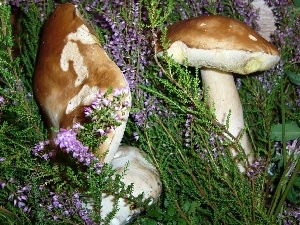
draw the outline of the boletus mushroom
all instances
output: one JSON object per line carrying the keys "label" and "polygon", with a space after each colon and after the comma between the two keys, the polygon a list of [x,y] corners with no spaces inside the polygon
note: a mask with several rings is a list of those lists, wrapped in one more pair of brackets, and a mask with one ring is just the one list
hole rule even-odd
{"label": "boletus mushroom", "polygon": [[[231,112],[228,131],[236,138],[240,135],[244,128],[244,120],[242,107],[237,88],[236,88],[233,73],[244,75],[260,71],[264,71],[269,69],[279,61],[280,57],[279,51],[271,44],[244,23],[237,20],[222,16],[212,15],[206,15],[177,22],[167,27],[166,40],[165,40],[168,45],[166,50],[168,55],[181,65],[187,63],[188,66],[197,67],[201,68],[201,76],[205,91],[208,93],[208,105],[214,107],[216,118],[220,123],[225,124],[230,111]],[[246,134],[241,137],[240,143],[248,159],[248,163],[242,162],[238,163],[239,170],[244,173],[246,164],[253,162],[254,158],[251,145]],[[163,51],[162,45],[159,40],[156,46],[156,51],[159,56]],[[233,156],[237,156],[237,148],[231,150]]]}
{"label": "boletus mushroom", "polygon": [[[56,134],[52,128],[72,128],[75,122],[85,123],[84,107],[90,105],[100,90],[104,92],[109,88],[118,89],[129,89],[124,99],[131,105],[131,97],[128,84],[124,76],[118,67],[108,56],[101,46],[93,30],[83,19],[74,5],[67,3],[58,6],[53,13],[48,19],[43,30],[34,76],[34,93],[45,117],[49,133],[50,139],[54,139]],[[129,114],[128,109],[126,113],[122,115],[122,124],[114,130],[110,130],[108,137],[104,143],[99,147],[98,154],[102,154],[108,150],[108,152],[103,161],[107,163],[111,161],[120,144],[125,128],[127,119]]]}

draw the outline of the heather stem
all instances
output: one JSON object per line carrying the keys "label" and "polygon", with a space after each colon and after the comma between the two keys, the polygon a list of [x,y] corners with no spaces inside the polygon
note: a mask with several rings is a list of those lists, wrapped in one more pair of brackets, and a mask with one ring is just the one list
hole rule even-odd
{"label": "heather stem", "polygon": [[[268,215],[270,216],[274,215],[276,217],[283,204],[286,199],[287,194],[288,194],[291,187],[297,175],[300,170],[300,163],[299,156],[297,156],[297,159],[295,163],[296,164],[294,172],[289,182],[287,181],[288,179],[289,174],[290,170],[290,167],[286,166],[283,173],[281,177],[278,185],[274,194],[274,196],[272,200],[271,205],[268,211]],[[294,160],[293,161],[295,152],[293,152],[290,156],[287,165],[292,165]]]}
{"label": "heather stem", "polygon": [[294,182],[298,175],[298,173],[300,170],[300,161],[298,156],[297,161],[297,163],[293,174],[290,179],[287,185],[284,190],[282,197],[281,197],[279,202],[275,210],[274,215],[276,215],[278,214],[280,209],[281,209],[288,194],[291,188],[294,183]]}
{"label": "heather stem", "polygon": [[287,164],[287,160],[286,145],[285,128],[285,107],[284,90],[284,78],[282,78],[280,83],[281,93],[281,107],[282,125],[282,141],[283,147],[282,145],[283,153],[283,168],[285,168]]}

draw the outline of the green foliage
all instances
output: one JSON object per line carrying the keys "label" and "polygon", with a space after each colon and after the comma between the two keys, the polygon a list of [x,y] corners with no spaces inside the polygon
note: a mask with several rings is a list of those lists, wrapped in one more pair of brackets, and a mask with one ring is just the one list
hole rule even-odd
{"label": "green foliage", "polygon": [[149,21],[152,27],[158,27],[160,28],[168,18],[172,12],[174,5],[174,1],[172,0],[162,2],[158,0],[144,0],[147,10],[149,13]]}
{"label": "green foliage", "polygon": [[[2,84],[0,88],[1,94],[7,101],[3,110],[3,121],[8,121],[3,126],[1,130],[4,140],[0,143],[3,144],[2,148],[11,148],[12,150],[20,148],[28,148],[33,143],[43,138],[43,134],[41,130],[42,125],[36,104],[33,98],[31,85],[23,85],[28,84],[28,80],[23,75],[23,68],[20,64],[20,58],[13,58],[12,53],[13,42],[11,28],[9,21],[10,11],[10,7],[6,5],[2,5],[1,8],[2,31],[1,36],[1,42],[6,46],[1,49],[1,64]],[[18,139],[21,139],[19,143],[13,142]],[[35,51],[37,51],[37,46],[35,46]],[[31,66],[35,62],[31,61]],[[32,24],[30,28],[34,27]]]}
{"label": "green foliage", "polygon": [[[296,139],[300,137],[300,128],[296,122],[286,122],[285,125],[285,140],[288,141]],[[274,140],[278,141],[282,141],[283,139],[282,140],[283,131],[282,124],[276,124],[278,125],[273,125],[271,129],[271,138]]]}
{"label": "green foliage", "polygon": [[300,74],[298,74],[294,72],[290,71],[286,71],[287,75],[292,83],[298,85],[300,85]]}
{"label": "green foliage", "polygon": [[[0,121],[0,135],[1,139],[0,146],[0,155],[6,159],[0,166],[1,170],[0,180],[3,182],[13,178],[18,180],[21,183],[25,183],[34,167],[36,160],[32,159],[30,155],[30,151],[33,143],[43,138],[42,130],[42,125],[36,104],[32,97],[31,90],[24,90],[23,83],[26,82],[24,77],[22,77],[22,71],[19,58],[13,58],[13,44],[14,44],[10,22],[10,6],[1,4],[0,8],[1,28],[0,37],[2,45],[0,51],[1,58],[0,63],[0,73],[2,77],[0,88],[0,95],[4,96],[5,100],[5,104],[2,108],[3,115]],[[9,195],[17,189],[17,184],[13,184],[0,191],[0,203],[1,207],[0,214],[1,224],[30,224],[29,218],[23,213],[6,201]]]}
{"label": "green foliage", "polygon": [[[300,181],[299,177],[300,163],[299,154],[294,150],[300,148],[287,141],[299,137],[300,112],[296,102],[298,98],[295,88],[299,83],[299,62],[290,63],[295,51],[289,37],[285,37],[285,44],[280,46],[282,57],[282,71],[276,68],[267,72],[239,79],[239,91],[243,106],[247,127],[245,131],[250,137],[255,156],[262,158],[261,168],[250,167],[246,174],[239,173],[237,162],[246,158],[242,153],[235,158],[231,156],[231,149],[242,151],[239,140],[231,137],[225,126],[216,121],[213,109],[207,107],[207,93],[203,93],[199,69],[179,65],[165,55],[159,58],[153,55],[153,60],[146,70],[137,70],[142,78],[147,80],[147,85],[138,84],[138,88],[133,91],[133,112],[140,112],[145,106],[146,97],[154,101],[147,104],[155,104],[156,111],[148,112],[145,123],[138,126],[131,118],[127,126],[124,141],[145,151],[159,172],[164,187],[159,202],[146,208],[146,212],[139,217],[133,224],[180,224],[281,224],[283,219],[277,215],[286,209],[285,201],[299,208]],[[1,30],[0,35],[0,95],[5,98],[5,104],[0,106],[0,158],[6,158],[0,164],[0,185],[5,184],[4,188],[0,186],[0,224],[85,224],[77,213],[67,217],[60,216],[65,212],[57,208],[49,209],[53,195],[60,196],[60,201],[74,203],[74,193],[80,193],[80,199],[87,204],[92,204],[95,210],[89,215],[95,222],[108,224],[119,208],[116,204],[107,218],[100,218],[102,193],[117,195],[116,199],[126,196],[129,202],[142,206],[141,195],[138,199],[132,196],[133,185],[127,187],[121,181],[122,175],[117,175],[110,165],[105,163],[99,175],[93,169],[93,165],[84,168],[78,164],[67,165],[59,162],[43,160],[32,155],[32,148],[47,137],[39,110],[33,97],[32,84],[32,76],[38,49],[38,42],[44,21],[36,4],[32,4],[27,8],[22,8],[20,14],[21,34],[15,37],[10,24],[10,6],[3,3],[0,7]],[[199,12],[195,1],[189,5],[183,0],[154,1],[150,0],[138,1],[147,12],[149,22],[141,23],[141,13],[135,29],[154,38],[157,30],[163,30],[162,41],[166,30],[162,27],[183,18],[182,11],[186,17],[198,16]],[[102,129],[101,122],[115,126],[111,112],[115,112],[112,108],[96,112],[99,120],[84,125],[85,129],[80,132],[83,144],[95,149],[104,140],[95,135],[95,130]],[[201,13],[223,14],[240,20],[244,19],[232,1],[208,1],[201,9]],[[290,15],[277,22],[280,27],[291,26],[299,14],[299,2],[294,0],[294,5],[290,3]],[[110,19],[116,24],[120,23],[120,16],[130,25],[134,18],[131,12],[132,5],[129,0],[121,9],[119,17],[112,15]],[[122,63],[137,67],[142,60],[141,49],[125,52]],[[33,217],[14,201],[24,186],[30,188],[26,202],[32,213]],[[85,11],[85,5],[91,1],[82,1],[78,7],[87,20],[94,22],[93,12],[101,10],[102,3],[92,12]],[[92,23],[103,44],[107,41],[111,31],[99,27]],[[53,10],[54,1],[45,1],[42,8],[46,19]],[[283,142],[279,152],[274,146],[274,140]],[[20,48],[20,55],[16,57],[13,53],[15,45]],[[221,3],[225,10],[219,12],[215,2]],[[132,135],[136,131],[139,141],[133,141]],[[130,29],[126,27],[123,33],[129,33]],[[53,215],[60,215],[54,222]],[[114,52],[108,52],[112,57]]]}
{"label": "green foliage", "polygon": [[[262,191],[259,186],[255,191],[251,187],[249,181],[239,173],[229,151],[229,146],[236,145],[225,138],[224,143],[218,142],[215,146],[207,145],[207,141],[210,137],[211,132],[221,134],[221,128],[211,122],[213,117],[207,117],[211,115],[204,102],[199,99],[180,99],[185,95],[177,96],[174,91],[174,85],[165,77],[164,84],[164,91],[168,91],[168,87],[173,89],[173,95],[170,94],[164,103],[167,109],[172,111],[176,116],[160,118],[157,114],[148,119],[149,127],[138,137],[143,149],[149,148],[149,153],[157,163],[166,192],[166,197],[172,203],[172,207],[164,205],[167,215],[175,208],[181,214],[175,213],[181,217],[178,221],[184,219],[186,224],[197,224],[218,223],[222,222],[230,224],[251,224],[257,220],[257,224],[261,224],[270,222],[271,218],[258,217],[255,213],[259,215],[265,212],[262,201],[258,197]],[[187,113],[191,113],[193,117],[191,124],[191,142],[186,142],[185,131],[185,122]],[[199,206],[196,213],[183,210],[186,206],[187,202],[198,202],[201,207]],[[168,217],[160,215],[152,216],[150,213],[150,218],[157,217],[157,221],[168,224]],[[180,101],[187,102],[197,102],[196,105],[189,105],[193,110],[185,108],[181,105]],[[221,144],[224,147],[219,156],[215,157],[211,151],[215,149],[217,151]],[[181,84],[188,90],[193,87],[187,85],[192,82],[185,82]],[[189,79],[195,79],[188,72]],[[258,206],[253,206],[252,201],[256,202]],[[183,76],[185,70],[182,70],[180,75]],[[226,209],[219,206],[226,205]],[[158,210],[159,214],[162,214],[161,210]],[[179,87],[176,92],[180,93]],[[249,210],[251,204],[253,209]],[[178,104],[171,104],[176,101]],[[157,209],[152,212],[157,213]]]}

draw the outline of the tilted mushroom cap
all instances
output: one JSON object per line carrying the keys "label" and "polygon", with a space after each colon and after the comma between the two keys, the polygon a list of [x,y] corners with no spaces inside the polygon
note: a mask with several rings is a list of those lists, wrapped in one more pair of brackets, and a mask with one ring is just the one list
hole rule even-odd
{"label": "tilted mushroom cap", "polygon": [[[280,60],[279,51],[271,44],[244,23],[227,17],[214,15],[207,15],[180,21],[168,26],[166,37],[166,42],[170,41],[166,51],[176,62],[183,64],[186,58],[189,66],[212,68],[227,72],[232,72],[242,74],[247,74],[258,71],[263,71],[269,69]],[[156,49],[159,54],[162,54],[162,46],[159,42]]]}
{"label": "tilted mushroom cap", "polygon": [[[90,105],[100,91],[104,92],[110,87],[114,89],[127,90],[123,100],[130,105],[131,101],[131,97],[127,81],[120,69],[108,56],[101,46],[99,41],[95,35],[93,29],[84,21],[76,7],[70,3],[66,3],[58,6],[48,19],[44,27],[37,60],[34,77],[34,94],[45,116],[51,140],[55,138],[55,132],[50,128],[72,128],[75,122],[85,123],[87,119],[84,114],[84,107]],[[104,161],[109,162],[112,158],[119,145],[122,138],[129,113],[129,108],[121,119],[122,124],[115,129],[111,129],[107,139],[99,148],[98,153],[101,154],[109,150],[109,152],[105,157]],[[120,109],[117,114],[122,113]],[[121,104],[119,108],[123,108]]]}

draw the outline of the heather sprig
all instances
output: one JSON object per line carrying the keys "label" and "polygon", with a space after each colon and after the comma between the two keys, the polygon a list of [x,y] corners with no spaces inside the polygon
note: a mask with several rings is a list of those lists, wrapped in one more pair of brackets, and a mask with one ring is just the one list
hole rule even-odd
{"label": "heather sprig", "polygon": [[193,119],[193,115],[191,114],[187,114],[187,118],[185,124],[186,129],[185,130],[184,135],[186,138],[186,146],[189,146],[191,141],[192,136],[191,138],[190,134],[191,136],[191,123]]}
{"label": "heather sprig", "polygon": [[95,170],[97,174],[99,174],[103,165],[97,157],[91,152],[89,152],[89,147],[85,146],[76,138],[76,134],[73,130],[69,129],[65,129],[61,128],[55,139],[55,144],[65,151],[71,154],[73,158],[77,159],[78,161],[79,162],[86,166],[88,166],[92,165]]}
{"label": "heather sprig", "polygon": [[297,91],[297,95],[296,104],[299,108],[300,106],[300,86],[297,86],[296,91]]}
{"label": "heather sprig", "polygon": [[0,118],[2,116],[3,112],[2,113],[2,108],[3,108],[6,102],[4,97],[0,95]]}
{"label": "heather sprig", "polygon": [[280,213],[278,217],[282,220],[282,224],[285,225],[292,225],[297,224],[300,220],[300,211],[299,207],[296,207],[292,205],[287,203],[285,206],[285,210],[284,211]]}
{"label": "heather sprig", "polygon": [[250,167],[247,172],[247,176],[251,179],[255,179],[260,176],[264,176],[263,175],[264,172],[265,174],[268,163],[265,161],[260,157],[258,157]]}
{"label": "heather sprig", "polygon": [[[24,186],[18,186],[18,190],[14,193],[11,193],[8,198],[8,200],[12,202],[14,206],[20,209],[24,212],[26,213],[30,213],[31,209],[27,204],[28,195],[31,189],[31,185],[28,185]],[[10,180],[11,184],[13,181],[11,178]]]}
{"label": "heather sprig", "polygon": [[83,127],[79,129],[80,133],[80,139],[84,144],[89,146],[92,151],[96,151],[99,147],[106,139],[108,133],[116,129],[124,121],[124,117],[128,114],[131,104],[129,101],[124,98],[130,94],[130,90],[128,88],[114,89],[109,88],[106,92],[100,91],[96,97],[93,101],[90,106],[86,106],[84,111],[86,118],[88,118],[90,122],[82,125]]}
{"label": "heather sprig", "polygon": [[97,157],[93,153],[89,151],[89,147],[83,145],[82,142],[77,139],[77,134],[74,130],[61,128],[57,134],[54,143],[60,149],[51,149],[50,140],[40,141],[32,150],[34,155],[39,157],[45,160],[48,160],[56,155],[58,151],[64,151],[70,155],[71,157],[75,159],[80,163],[85,166],[92,166],[98,175],[99,174],[103,165]]}
{"label": "heather sprig", "polygon": [[79,217],[82,220],[83,224],[90,225],[92,225],[97,224],[91,219],[90,210],[85,208],[84,205],[84,201],[83,203],[82,197],[79,192],[74,192],[69,194],[65,192],[60,193],[56,193],[51,191],[48,191],[48,198],[45,198],[44,202],[41,203],[40,206],[43,210],[48,212],[48,215],[44,218],[45,220],[54,221],[64,221],[64,217],[65,218]]}
{"label": "heather sprig", "polygon": [[56,154],[56,152],[52,150],[50,153],[46,146],[48,146],[50,143],[50,141],[48,140],[45,141],[41,141],[36,144],[32,150],[34,156],[38,156],[43,159],[46,160],[47,160]]}

